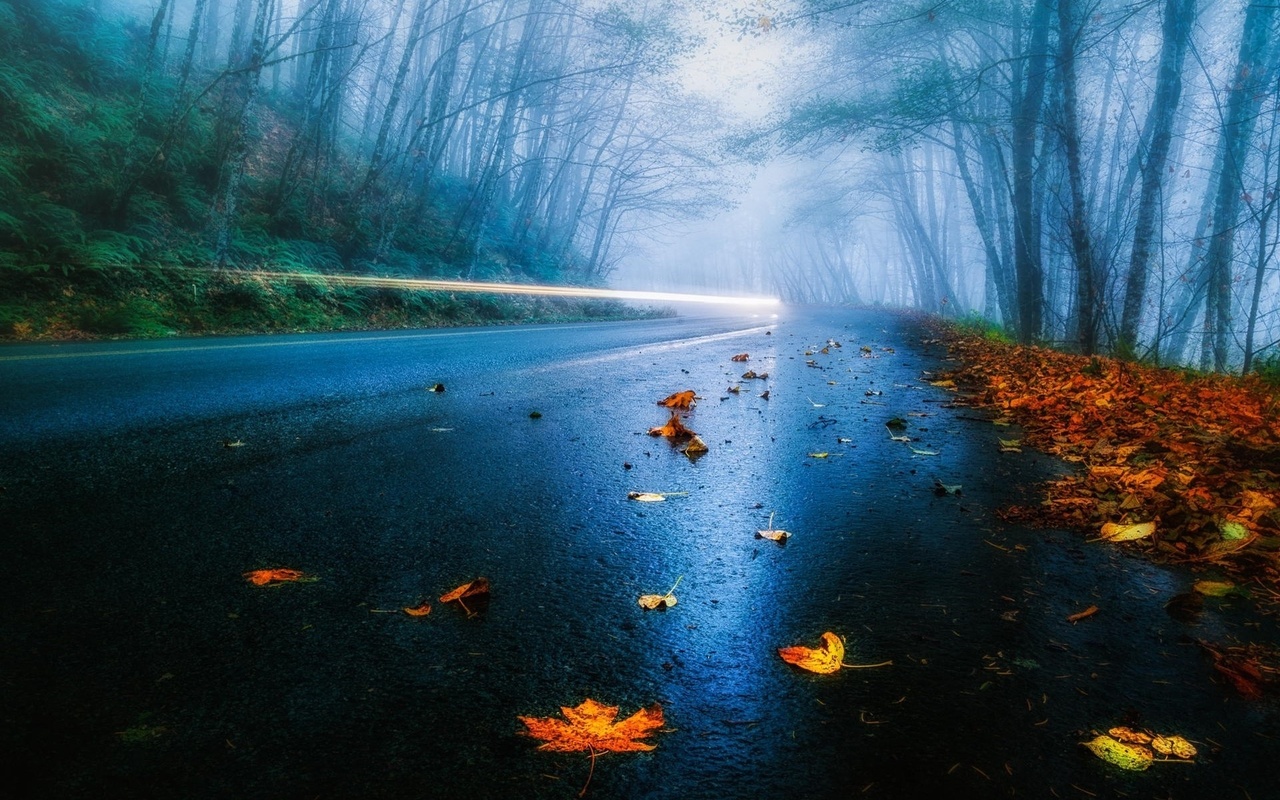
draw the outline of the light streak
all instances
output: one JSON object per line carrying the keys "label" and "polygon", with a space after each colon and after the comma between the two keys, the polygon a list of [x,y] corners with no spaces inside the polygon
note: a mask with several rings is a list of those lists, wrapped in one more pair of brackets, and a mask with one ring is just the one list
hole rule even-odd
{"label": "light streak", "polygon": [[303,282],[320,282],[346,286],[423,291],[458,292],[575,297],[662,302],[688,302],[727,305],[770,306],[780,304],[777,297],[754,297],[580,287],[478,282],[465,281],[333,274],[309,274],[288,272],[252,271],[244,275],[272,280],[287,280]]}

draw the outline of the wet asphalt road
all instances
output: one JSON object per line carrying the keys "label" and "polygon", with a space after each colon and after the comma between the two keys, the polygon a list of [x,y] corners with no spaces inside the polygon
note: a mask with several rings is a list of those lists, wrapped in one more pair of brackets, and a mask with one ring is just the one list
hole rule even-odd
{"label": "wet asphalt road", "polygon": [[[1013,436],[922,379],[924,371],[947,368],[944,351],[906,319],[875,312],[792,310],[770,317],[364,334],[0,348],[0,607],[3,753],[6,775],[29,778],[32,798],[556,798],[576,796],[588,776],[587,756],[540,752],[515,717],[552,715],[589,697],[630,711],[659,701],[668,720],[653,752],[601,756],[587,796],[614,798],[1060,797],[1279,798],[1280,710],[1275,700],[1244,701],[1219,679],[1194,641],[1279,641],[1274,622],[1236,600],[1210,600],[1194,619],[1173,619],[1163,605],[1194,579],[1067,533],[1006,527],[993,512],[1004,503],[1034,498],[1033,483],[1063,467],[1033,452],[999,453],[996,440]],[[1198,761],[1125,774],[1077,746],[1091,732],[1127,722],[1196,741]],[[702,398],[686,421],[711,447],[696,463],[644,432],[666,418],[654,401],[688,387]],[[828,629],[847,638],[849,662],[894,664],[820,677],[784,665],[776,648],[817,642]],[[472,615],[438,603],[427,618],[375,612],[427,601],[480,574],[492,580],[493,596]],[[319,582],[263,590],[245,584],[243,571],[279,565],[314,573]],[[675,608],[644,613],[635,598],[667,590],[680,577]],[[753,537],[771,515],[793,538],[783,547]],[[683,493],[658,504],[628,501],[628,491]],[[888,418],[905,418],[911,443],[890,441]],[[933,482],[963,485],[961,496],[936,497]],[[1091,604],[1101,611],[1073,625],[1065,617]],[[770,373],[767,381],[740,381],[744,369]]]}

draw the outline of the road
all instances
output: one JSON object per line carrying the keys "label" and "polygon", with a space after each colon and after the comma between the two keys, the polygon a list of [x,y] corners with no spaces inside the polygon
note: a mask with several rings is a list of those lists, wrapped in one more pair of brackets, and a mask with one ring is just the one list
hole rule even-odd
{"label": "road", "polygon": [[[592,766],[586,754],[541,752],[516,717],[553,715],[590,697],[629,712],[659,702],[667,720],[652,752],[600,756],[587,795],[603,798],[894,797],[943,792],[953,797],[1280,797],[1272,771],[1280,722],[1276,700],[1245,701],[1217,677],[1195,640],[1279,639],[1274,622],[1238,600],[1212,601],[1193,619],[1171,618],[1163,606],[1194,579],[1071,533],[1007,527],[994,513],[1005,503],[1034,500],[1034,482],[1064,467],[1035,452],[999,453],[998,438],[1016,436],[923,378],[951,364],[910,319],[877,312],[787,309],[778,316],[360,334],[0,347],[0,474],[3,744],[9,775],[27,775],[35,798],[555,798],[577,796]],[[1195,764],[1156,764],[1146,773],[1126,773],[1095,758],[1078,743],[1124,722],[1191,738],[1201,749]],[[711,448],[695,462],[645,431],[666,419],[655,401],[684,388],[701,396],[686,422]],[[782,663],[777,647],[817,644],[826,630],[846,638],[848,663],[893,665],[817,676]],[[493,594],[469,613],[436,598],[477,575],[490,578]],[[294,567],[320,580],[271,588],[250,587],[241,573],[264,567]],[[677,582],[675,608],[646,613],[636,599]],[[784,547],[753,537],[771,519],[793,535]],[[435,606],[426,618],[388,612],[425,601]],[[890,418],[904,418],[911,442],[891,441]],[[664,502],[636,503],[631,491],[671,493]],[[935,481],[963,486],[959,496],[936,496]],[[1073,625],[1065,617],[1092,604],[1101,610]],[[746,368],[770,377],[742,381]]]}

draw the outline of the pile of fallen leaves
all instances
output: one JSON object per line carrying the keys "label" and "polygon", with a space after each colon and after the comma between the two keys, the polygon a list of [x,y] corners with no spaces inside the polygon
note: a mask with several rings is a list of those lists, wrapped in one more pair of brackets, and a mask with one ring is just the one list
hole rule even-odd
{"label": "pile of fallen leaves", "polygon": [[1039,507],[1014,507],[1006,516],[1043,525],[1083,528],[1098,536],[1105,525],[1155,524],[1139,543],[1155,555],[1172,561],[1213,562],[1230,571],[1249,574],[1273,592],[1280,570],[1280,397],[1256,380],[1217,375],[1195,375],[1103,358],[1072,355],[1036,347],[1006,345],[947,329],[943,337],[965,366],[947,376],[961,393],[957,403],[994,408],[1025,430],[1024,443],[1081,465],[1079,472],[1050,482]]}

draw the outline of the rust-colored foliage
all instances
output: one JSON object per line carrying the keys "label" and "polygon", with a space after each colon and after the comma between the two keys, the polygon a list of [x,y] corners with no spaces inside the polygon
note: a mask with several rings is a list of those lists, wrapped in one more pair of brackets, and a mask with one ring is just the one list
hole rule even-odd
{"label": "rust-colored foliage", "polygon": [[688,410],[692,407],[696,399],[695,393],[692,389],[678,392],[672,394],[657,403],[658,405],[673,409]]}
{"label": "rust-colored foliage", "polygon": [[301,571],[285,568],[276,568],[274,569],[262,569],[245,572],[243,576],[250,583],[256,586],[267,586],[293,582],[304,582],[308,580],[308,576]]}
{"label": "rust-colored foliage", "polygon": [[967,366],[946,376],[962,391],[955,403],[992,407],[1024,428],[1024,443],[1082,465],[1081,472],[1051,481],[1040,507],[1007,509],[1005,517],[1033,523],[1098,531],[1104,524],[1156,520],[1155,534],[1133,543],[1170,560],[1216,562],[1231,570],[1247,569],[1274,582],[1280,575],[1280,468],[1280,398],[1255,379],[1226,376],[1197,376],[1105,358],[1077,356],[1041,348],[1007,345],[949,332],[948,341]]}
{"label": "rust-colored foliage", "polygon": [[1244,697],[1251,699],[1260,699],[1266,690],[1274,690],[1280,682],[1280,650],[1260,644],[1238,645],[1221,647],[1199,640],[1198,645],[1213,659],[1213,668]]}
{"label": "rust-colored foliage", "polygon": [[425,602],[415,607],[404,607],[402,610],[406,615],[414,617],[424,617],[430,614],[432,607],[429,603]]}
{"label": "rust-colored foliage", "polygon": [[749,353],[740,353],[731,357],[731,362],[745,362],[749,360]]}
{"label": "rust-colored foliage", "polygon": [[488,579],[484,577],[480,577],[468,583],[464,584],[441,596],[438,600],[442,603],[447,603],[461,600],[465,598],[482,595],[488,595],[490,592],[490,584]]}
{"label": "rust-colored foliage", "polygon": [[528,735],[543,741],[539,749],[558,752],[588,751],[592,753],[613,752],[652,751],[656,746],[642,741],[664,725],[663,711],[659,704],[638,711],[620,722],[615,722],[620,708],[605,705],[589,698],[575,708],[561,707],[563,719],[552,717],[517,717],[526,726]]}
{"label": "rust-colored foliage", "polygon": [[692,437],[696,435],[694,431],[686,427],[680,419],[677,413],[673,413],[665,425],[652,428],[648,431],[650,436],[660,437],[664,437],[672,439],[684,439]]}

